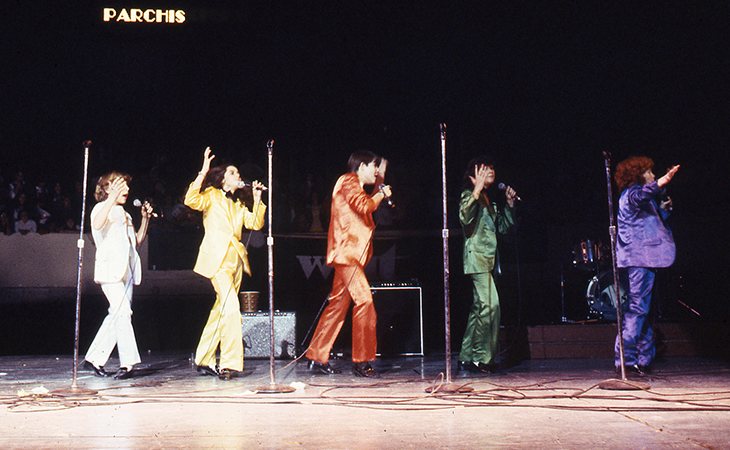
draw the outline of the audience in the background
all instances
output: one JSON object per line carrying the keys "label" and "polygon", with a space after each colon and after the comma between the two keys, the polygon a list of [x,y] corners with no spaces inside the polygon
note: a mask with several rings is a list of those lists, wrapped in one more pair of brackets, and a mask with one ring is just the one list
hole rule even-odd
{"label": "audience in the background", "polygon": [[[72,175],[53,173],[47,176],[31,170],[0,166],[0,235],[34,233],[78,232],[80,228],[82,193],[82,182]],[[326,233],[329,220],[330,194],[324,174],[309,172],[293,173],[288,184],[280,183],[274,192],[279,206],[273,210],[275,229],[285,233]],[[153,156],[152,167],[139,169],[135,184],[141,200],[148,200],[159,214],[151,226],[158,230],[199,230],[203,221],[200,213],[191,210],[181,202],[185,189],[171,158],[161,154]],[[404,208],[392,209],[388,208],[375,213],[378,223],[384,228],[398,229],[410,227],[408,221],[413,218],[411,227],[418,228],[419,221],[405,213]],[[241,176],[245,179],[262,179],[265,171],[253,164],[243,165]],[[89,182],[93,184],[96,175],[90,174]],[[138,220],[139,216],[130,208],[133,217]],[[23,210],[28,218],[21,219]],[[89,226],[87,216],[85,228]]]}
{"label": "audience in the background", "polygon": [[[6,174],[0,174],[0,233],[7,235],[15,233],[20,234],[37,233],[42,234],[51,232],[78,231],[77,216],[80,216],[81,196],[81,183],[75,195],[79,197],[76,202],[78,207],[73,206],[73,194],[65,190],[62,182],[58,181],[51,183],[35,174],[19,170],[6,179]],[[8,184],[1,180],[11,180]],[[52,189],[47,188],[52,185]]]}
{"label": "audience in the background", "polygon": [[37,225],[35,220],[31,219],[29,214],[27,210],[21,210],[19,213],[19,218],[15,222],[15,232],[23,235],[31,233],[37,233],[38,229]]}
{"label": "audience in the background", "polygon": [[0,214],[0,235],[7,235],[12,234],[13,230],[13,226],[10,221],[7,212],[3,211]]}

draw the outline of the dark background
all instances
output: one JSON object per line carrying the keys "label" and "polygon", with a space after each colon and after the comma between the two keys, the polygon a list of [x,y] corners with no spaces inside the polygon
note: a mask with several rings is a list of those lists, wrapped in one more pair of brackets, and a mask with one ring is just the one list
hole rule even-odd
{"label": "dark background", "polygon": [[[477,153],[494,155],[499,180],[517,187],[522,199],[519,230],[504,242],[505,276],[501,290],[504,303],[515,301],[517,267],[522,298],[507,320],[540,323],[559,321],[557,282],[561,265],[569,267],[570,249],[583,239],[609,240],[603,150],[612,152],[614,163],[634,153],[654,157],[658,177],[673,163],[683,167],[669,187],[675,210],[672,223],[678,248],[677,264],[665,274],[664,303],[673,306],[677,298],[693,305],[708,319],[727,321],[729,315],[726,234],[729,54],[728,5],[721,2],[610,3],[600,2],[397,2],[365,1],[329,2],[32,2],[7,1],[0,8],[2,36],[0,172],[7,178],[19,168],[34,177],[71,182],[81,179],[82,139],[92,139],[91,178],[113,168],[126,170],[142,181],[154,166],[175,197],[198,171],[203,148],[211,145],[218,156],[238,164],[247,177],[264,178],[266,163],[265,140],[275,138],[275,177],[280,204],[291,205],[309,173],[326,197],[352,150],[368,148],[390,159],[388,175],[398,206],[395,230],[441,232],[441,163],[438,123],[448,123],[449,226],[457,230],[456,204],[465,163]],[[103,23],[102,7],[185,9],[187,21],[183,24]],[[451,279],[462,285],[459,236],[455,236]],[[291,231],[281,211],[273,228],[280,233]],[[438,307],[432,307],[432,324],[439,325]],[[673,318],[692,318],[679,307]],[[151,188],[140,181],[137,192]],[[439,281],[438,264],[431,278]]]}

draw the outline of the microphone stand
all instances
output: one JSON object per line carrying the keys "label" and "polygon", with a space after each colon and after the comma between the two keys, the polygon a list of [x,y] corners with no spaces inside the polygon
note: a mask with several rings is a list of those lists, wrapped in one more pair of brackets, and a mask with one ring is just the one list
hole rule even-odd
{"label": "microphone stand", "polygon": [[76,293],[75,316],[74,349],[71,387],[68,389],[62,389],[54,390],[53,393],[63,396],[86,395],[94,396],[98,391],[79,387],[77,383],[79,351],[80,319],[81,293],[81,285],[83,264],[84,234],[84,226],[86,210],[87,183],[88,171],[89,149],[92,143],[92,140],[87,140],[82,143],[84,150],[82,202],[79,237],[77,241],[78,254],[77,263],[77,272]]}
{"label": "microphone stand", "polygon": [[262,394],[283,393],[290,393],[296,390],[290,386],[277,384],[275,380],[275,359],[274,355],[275,349],[274,305],[274,254],[273,252],[274,240],[272,232],[272,194],[274,186],[273,182],[272,169],[274,138],[267,141],[268,167],[268,234],[267,238],[268,258],[269,309],[270,328],[269,326],[270,344],[269,369],[270,381],[268,385],[256,386],[255,391]]}
{"label": "microphone stand", "polygon": [[621,379],[608,379],[598,384],[598,388],[606,390],[647,390],[650,386],[644,383],[627,380],[624,362],[623,323],[622,316],[623,307],[619,287],[619,275],[616,258],[616,244],[617,228],[615,222],[615,216],[613,204],[613,198],[611,182],[611,153],[605,150],[603,153],[604,158],[606,178],[609,220],[609,233],[610,237],[613,284],[617,299],[616,304],[616,311],[619,348],[620,371]]}
{"label": "microphone stand", "polygon": [[446,133],[447,127],[446,123],[440,123],[441,158],[442,180],[442,241],[444,296],[444,320],[445,342],[445,381],[441,384],[427,387],[425,392],[434,393],[438,392],[453,393],[473,392],[473,388],[463,385],[453,385],[451,379],[451,343],[450,324],[449,257],[448,237],[449,238],[447,206],[446,151]]}

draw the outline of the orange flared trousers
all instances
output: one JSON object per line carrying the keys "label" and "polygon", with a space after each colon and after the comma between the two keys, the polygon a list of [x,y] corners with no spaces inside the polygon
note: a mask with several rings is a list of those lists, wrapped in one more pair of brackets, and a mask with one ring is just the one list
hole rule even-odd
{"label": "orange flared trousers", "polygon": [[331,349],[341,329],[350,304],[351,299],[354,303],[352,321],[352,361],[356,363],[375,360],[377,344],[376,329],[377,317],[369,284],[362,267],[358,265],[335,265],[333,285],[328,304],[321,316],[306,355],[307,359],[324,364],[328,362]]}

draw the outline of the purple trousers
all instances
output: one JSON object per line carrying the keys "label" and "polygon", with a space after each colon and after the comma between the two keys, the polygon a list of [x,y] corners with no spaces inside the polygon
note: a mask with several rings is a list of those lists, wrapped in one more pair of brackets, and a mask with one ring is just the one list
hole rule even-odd
{"label": "purple trousers", "polygon": [[[632,365],[649,366],[655,358],[655,352],[654,333],[648,317],[651,304],[652,293],[655,277],[655,269],[636,267],[631,267],[627,269],[629,285],[628,290],[628,297],[623,306],[623,326],[624,360],[625,365]],[[615,343],[615,366],[620,368],[619,342],[620,336],[617,336]]]}

